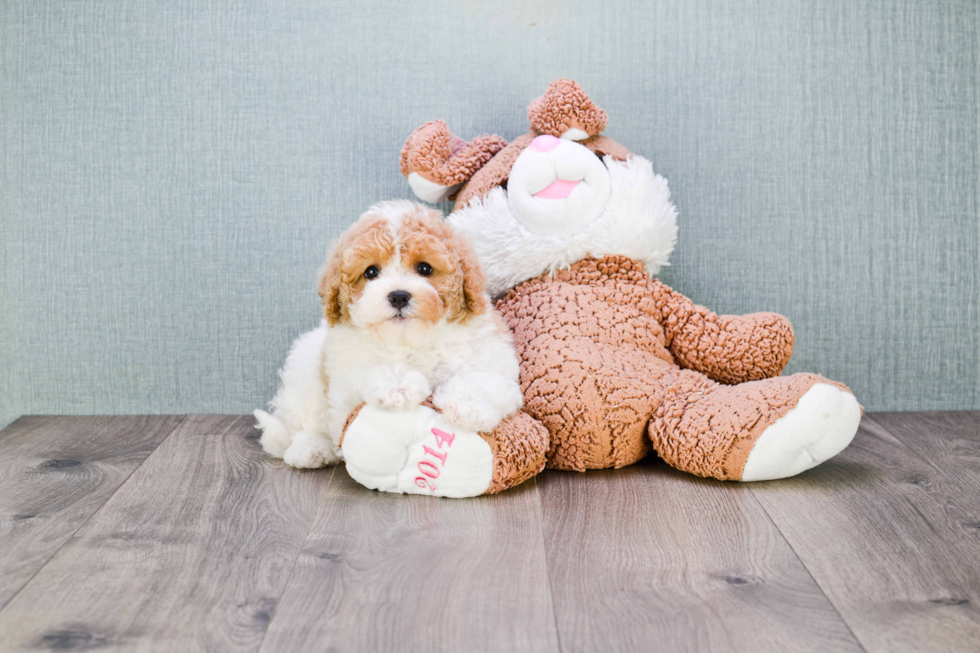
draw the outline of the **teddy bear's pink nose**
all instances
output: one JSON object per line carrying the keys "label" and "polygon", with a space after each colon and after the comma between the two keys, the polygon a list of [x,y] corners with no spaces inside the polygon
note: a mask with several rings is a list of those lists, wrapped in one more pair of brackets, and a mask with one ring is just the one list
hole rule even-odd
{"label": "teddy bear's pink nose", "polygon": [[530,147],[536,151],[541,152],[547,152],[557,147],[561,143],[560,139],[550,135],[540,135],[531,142]]}

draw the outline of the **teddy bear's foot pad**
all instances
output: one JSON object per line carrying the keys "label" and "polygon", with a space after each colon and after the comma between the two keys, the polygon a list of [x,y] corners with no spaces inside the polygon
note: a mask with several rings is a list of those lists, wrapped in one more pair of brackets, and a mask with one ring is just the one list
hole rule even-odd
{"label": "teddy bear's foot pad", "polygon": [[829,384],[821,383],[813,386],[800,398],[796,406],[764,430],[748,455],[741,476],[741,481],[762,481],[790,477],[812,468],[834,456],[850,444],[857,430],[861,415],[860,405],[852,394]]}
{"label": "teddy bear's foot pad", "polygon": [[348,473],[356,481],[368,488],[397,493],[410,493],[457,498],[481,495],[489,488],[493,474],[493,454],[487,442],[477,433],[456,427],[444,419],[440,413],[426,406],[400,411],[385,410],[365,405],[346,429],[342,446]]}

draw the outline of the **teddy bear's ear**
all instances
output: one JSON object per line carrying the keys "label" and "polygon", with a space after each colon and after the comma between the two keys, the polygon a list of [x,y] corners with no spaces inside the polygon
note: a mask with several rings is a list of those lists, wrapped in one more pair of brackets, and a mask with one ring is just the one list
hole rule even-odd
{"label": "teddy bear's ear", "polygon": [[577,83],[567,78],[561,78],[551,83],[545,93],[531,103],[528,109],[528,116],[532,129],[539,134],[545,134],[561,138],[579,141],[597,135],[606,127],[608,120],[606,113],[593,103]]}
{"label": "teddy bear's ear", "polygon": [[508,144],[501,136],[484,134],[467,142],[453,135],[444,121],[432,121],[425,124],[410,135],[403,146],[400,157],[401,172],[406,176],[413,191],[420,199],[433,203],[443,201],[451,196],[498,152]]}

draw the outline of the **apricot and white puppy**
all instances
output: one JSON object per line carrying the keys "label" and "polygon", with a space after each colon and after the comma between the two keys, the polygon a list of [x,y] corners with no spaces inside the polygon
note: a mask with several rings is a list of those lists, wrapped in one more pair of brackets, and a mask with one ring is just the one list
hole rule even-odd
{"label": "apricot and white puppy", "polygon": [[478,261],[470,245],[445,222],[439,212],[406,200],[375,204],[335,242],[320,275],[319,289],[326,315],[320,327],[296,339],[281,373],[282,386],[271,403],[272,414],[259,410],[254,413],[263,432],[261,443],[266,452],[295,467],[311,468],[338,463],[343,457],[339,443],[348,415],[362,403],[387,411],[413,409],[429,397],[449,423],[474,432],[487,432],[520,408],[523,400],[518,381],[519,368],[511,337],[489,302]]}

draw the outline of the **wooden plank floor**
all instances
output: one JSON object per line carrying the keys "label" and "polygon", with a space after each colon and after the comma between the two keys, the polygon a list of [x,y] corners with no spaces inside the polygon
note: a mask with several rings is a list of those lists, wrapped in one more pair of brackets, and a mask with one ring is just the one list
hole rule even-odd
{"label": "wooden plank floor", "polygon": [[674,471],[655,459],[624,469],[581,474],[549,472],[501,496],[451,501],[371,492],[353,482],[342,468],[298,472],[262,455],[250,417],[24,417],[0,432],[0,651],[78,650],[249,651],[794,651],[980,651],[980,412],[867,414],[853,445],[839,457],[794,479],[749,485],[707,481]]}

